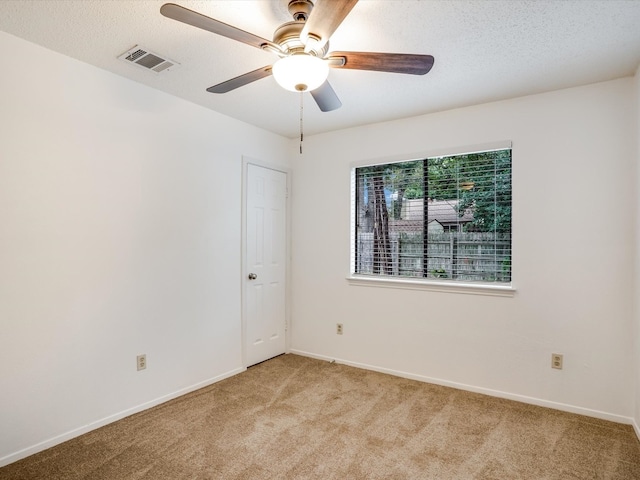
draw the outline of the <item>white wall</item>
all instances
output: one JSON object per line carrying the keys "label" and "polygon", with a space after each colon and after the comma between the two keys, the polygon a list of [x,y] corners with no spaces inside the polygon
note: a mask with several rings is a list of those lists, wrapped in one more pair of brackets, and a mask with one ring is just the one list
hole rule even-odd
{"label": "white wall", "polygon": [[[292,293],[293,351],[545,405],[629,423],[634,411],[632,321],[635,244],[635,148],[633,78],[625,79],[336,132],[306,138],[304,158],[294,161]],[[412,159],[416,153],[504,140],[513,140],[513,265],[516,294],[510,298],[348,285],[350,210],[350,162],[405,154]],[[550,369],[551,352],[564,353],[564,371]],[[335,335],[335,322],[344,323],[344,336]]]}
{"label": "white wall", "polygon": [[[242,370],[240,331],[241,188],[242,154],[278,164],[290,141],[54,53],[0,32],[0,237],[0,466],[175,394]],[[147,353],[148,370],[136,372],[136,354]]]}

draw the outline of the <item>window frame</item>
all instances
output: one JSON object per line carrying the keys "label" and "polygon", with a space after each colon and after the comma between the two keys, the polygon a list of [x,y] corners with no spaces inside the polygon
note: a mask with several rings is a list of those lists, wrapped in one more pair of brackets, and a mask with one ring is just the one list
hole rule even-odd
{"label": "window frame", "polygon": [[[356,169],[361,167],[381,165],[392,163],[412,161],[435,157],[443,157],[477,153],[486,151],[512,149],[511,175],[512,207],[512,219],[515,205],[513,194],[514,176],[513,146],[511,141],[500,141],[459,147],[432,150],[423,152],[371,159],[364,159],[356,161],[350,163],[350,219],[349,240],[350,250],[349,273],[346,278],[348,285],[366,287],[397,288],[401,289],[434,291],[438,292],[471,294],[497,296],[513,296],[515,292],[513,261],[511,267],[511,279],[510,283],[480,282],[469,282],[428,278],[378,275],[355,273],[356,259],[356,250],[355,246],[356,228]],[[514,230],[512,222],[511,236],[511,253],[513,259],[514,253]]]}

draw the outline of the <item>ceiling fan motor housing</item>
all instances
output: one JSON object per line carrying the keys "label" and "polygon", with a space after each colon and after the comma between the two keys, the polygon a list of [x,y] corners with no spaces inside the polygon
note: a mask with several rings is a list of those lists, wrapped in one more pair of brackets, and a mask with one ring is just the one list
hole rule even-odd
{"label": "ceiling fan motor housing", "polygon": [[[305,21],[292,21],[280,25],[274,32],[273,42],[281,46],[283,50],[289,54],[296,53],[300,53],[305,51],[305,44],[301,41],[300,36],[305,24]],[[325,56],[329,49],[329,41],[321,49],[312,49],[306,53],[322,58]]]}

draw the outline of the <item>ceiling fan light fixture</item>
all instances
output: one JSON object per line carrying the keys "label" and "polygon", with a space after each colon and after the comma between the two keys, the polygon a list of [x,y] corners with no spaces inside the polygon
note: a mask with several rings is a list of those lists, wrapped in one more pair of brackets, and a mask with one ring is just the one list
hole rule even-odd
{"label": "ceiling fan light fixture", "polygon": [[314,90],[323,84],[327,79],[329,72],[329,67],[327,63],[318,57],[304,53],[298,53],[279,59],[273,66],[272,73],[277,83],[286,90],[297,92]]}

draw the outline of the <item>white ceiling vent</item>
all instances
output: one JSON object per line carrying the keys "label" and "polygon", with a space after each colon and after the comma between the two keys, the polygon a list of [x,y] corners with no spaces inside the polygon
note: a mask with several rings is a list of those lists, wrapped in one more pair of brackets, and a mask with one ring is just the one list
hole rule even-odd
{"label": "white ceiling vent", "polygon": [[179,66],[178,63],[164,57],[139,46],[136,45],[117,58],[139,66],[147,70],[150,70],[159,73],[171,68],[175,68]]}

